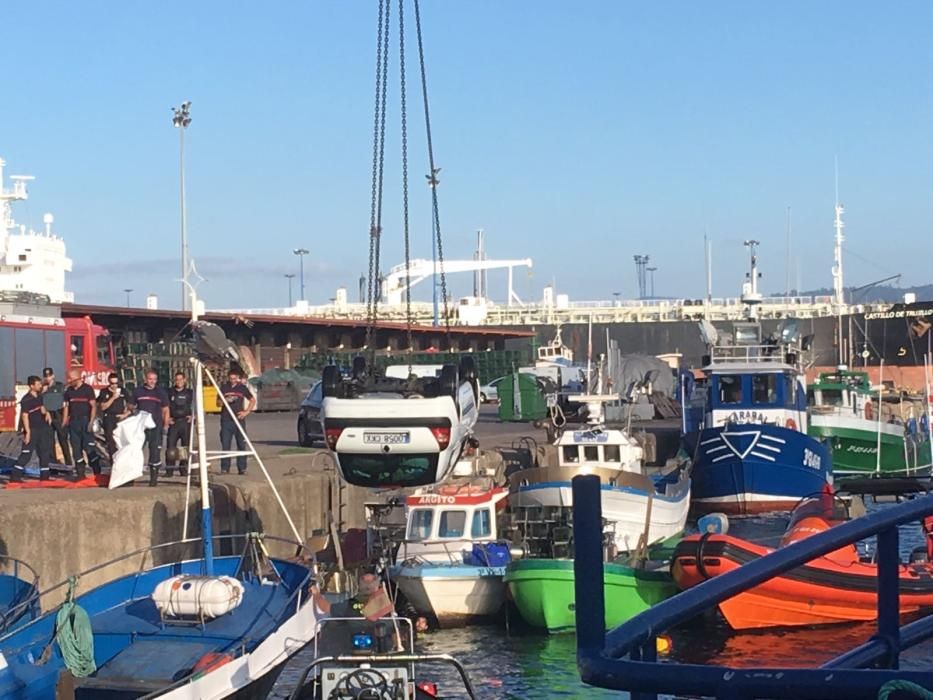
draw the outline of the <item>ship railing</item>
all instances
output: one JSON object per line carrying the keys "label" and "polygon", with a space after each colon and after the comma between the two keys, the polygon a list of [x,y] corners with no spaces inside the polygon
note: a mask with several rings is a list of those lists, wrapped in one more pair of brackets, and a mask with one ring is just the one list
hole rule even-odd
{"label": "ship railing", "polygon": [[[924,496],[858,518],[806,538],[682,592],[609,631],[605,632],[600,483],[598,477],[587,475],[573,478],[575,558],[575,596],[578,668],[584,684],[632,693],[632,700],[656,700],[659,693],[745,700],[753,698],[821,698],[827,700],[875,700],[883,687],[896,681],[916,684],[923,688],[933,687],[933,671],[898,670],[900,653],[933,637],[933,614],[900,627],[899,604],[899,526],[933,514],[933,495]],[[657,663],[657,636],[730,598],[823,555],[872,536],[877,536],[877,633],[866,641],[816,668],[732,667],[716,665]]]}
{"label": "ship railing", "polygon": [[724,362],[738,362],[757,363],[783,361],[780,346],[759,344],[757,345],[738,345],[716,346],[711,347],[710,360],[712,364]]}
{"label": "ship railing", "polygon": [[[75,597],[117,578],[143,574],[150,569],[182,562],[197,561],[203,557],[203,539],[199,537],[163,543],[137,549],[91,567],[41,591],[6,612],[10,620],[26,612],[29,606],[45,601],[54,600],[38,617],[45,617],[56,613],[66,598],[65,593],[73,583]],[[315,555],[304,545],[292,540],[266,534],[248,533],[220,534],[213,536],[215,556],[243,556],[244,547],[233,546],[236,539],[248,544],[251,538],[260,537],[264,548],[273,545],[283,547],[282,551],[289,552],[278,557],[282,559],[304,557],[312,563]],[[297,605],[301,606],[301,596],[314,572],[309,568],[308,579],[291,594]],[[0,641],[19,630],[0,631]],[[190,552],[191,556],[186,559],[178,555],[183,552]]]}
{"label": "ship railing", "polygon": [[24,614],[32,610],[34,616],[38,612],[39,589],[39,576],[35,569],[25,562],[12,557],[0,556],[0,571],[8,573],[14,578],[22,582],[19,592],[12,598],[5,612],[0,612],[0,633],[1,635],[8,625],[16,621]]}

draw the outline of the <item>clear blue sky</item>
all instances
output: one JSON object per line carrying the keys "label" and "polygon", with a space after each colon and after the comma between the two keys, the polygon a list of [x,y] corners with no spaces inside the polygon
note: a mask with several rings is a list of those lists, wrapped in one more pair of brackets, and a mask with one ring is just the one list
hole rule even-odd
{"label": "clear blue sky", "polygon": [[[651,255],[658,295],[703,295],[703,231],[713,239],[715,295],[736,294],[745,268],[743,238],[761,239],[765,292],[782,291],[785,284],[785,215],[792,206],[793,248],[804,288],[830,285],[834,155],[839,156],[841,197],[847,208],[847,284],[859,284],[902,271],[905,285],[932,281],[927,264],[933,210],[933,52],[930,47],[933,6],[927,2],[557,2],[423,0],[423,13],[437,160],[442,167],[441,210],[447,258],[470,257],[476,227],[486,228],[490,258],[534,258],[534,273],[516,275],[518,293],[534,299],[551,280],[575,299],[611,298],[612,292],[635,295],[633,253]],[[0,152],[11,173],[33,173],[32,198],[16,212],[39,227],[43,211],[52,211],[76,265],[69,284],[82,302],[123,303],[123,287],[159,294],[165,306],[178,304],[178,133],[172,128],[170,107],[190,98],[194,120],[187,134],[189,225],[192,252],[210,283],[200,288],[210,307],[284,305],[287,295],[286,272],[297,271],[296,246],[309,248],[307,287],[311,303],[325,302],[341,284],[353,291],[367,260],[375,17],[374,2],[4,2]],[[414,59],[410,63],[413,255],[430,257],[427,169]],[[387,161],[385,267],[401,262],[398,137],[390,139]],[[392,65],[389,133],[398,134],[397,65]],[[505,297],[505,272],[489,274],[493,296]],[[454,293],[468,293],[469,274],[451,278]]]}

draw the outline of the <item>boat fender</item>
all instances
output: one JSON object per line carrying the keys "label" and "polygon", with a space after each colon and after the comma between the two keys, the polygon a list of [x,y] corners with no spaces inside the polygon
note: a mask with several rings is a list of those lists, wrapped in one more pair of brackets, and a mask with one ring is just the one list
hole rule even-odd
{"label": "boat fender", "polygon": [[701,533],[724,535],[728,533],[729,527],[729,520],[727,515],[723,513],[711,513],[700,517],[696,525]]}
{"label": "boat fender", "polygon": [[867,401],[864,406],[864,413],[865,419],[869,420],[873,420],[873,405],[871,401]]}
{"label": "boat fender", "polygon": [[712,533],[707,532],[702,534],[697,543],[696,556],[696,564],[698,572],[703,578],[705,581],[711,578],[708,573],[703,562],[705,545]]}
{"label": "boat fender", "polygon": [[788,429],[793,430],[797,430],[797,425],[795,421],[792,417],[788,417],[785,423],[785,427]]}
{"label": "boat fender", "polygon": [[416,686],[419,696],[425,696],[433,698],[437,698],[437,686],[435,683],[426,681],[419,681]]}

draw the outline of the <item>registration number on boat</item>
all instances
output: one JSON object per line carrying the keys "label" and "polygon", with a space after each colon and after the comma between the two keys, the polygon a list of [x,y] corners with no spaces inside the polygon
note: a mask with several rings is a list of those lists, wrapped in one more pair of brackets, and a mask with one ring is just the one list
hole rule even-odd
{"label": "registration number on boat", "polygon": [[363,432],[363,442],[366,444],[379,444],[383,445],[406,444],[410,442],[410,432]]}

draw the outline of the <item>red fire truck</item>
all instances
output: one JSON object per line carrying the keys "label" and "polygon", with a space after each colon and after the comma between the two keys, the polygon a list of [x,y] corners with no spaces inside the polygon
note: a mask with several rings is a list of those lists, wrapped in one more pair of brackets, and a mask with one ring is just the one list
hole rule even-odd
{"label": "red fire truck", "polygon": [[26,390],[26,380],[29,375],[41,376],[43,367],[52,367],[61,381],[66,381],[70,369],[79,369],[87,382],[97,389],[106,386],[108,374],[114,369],[114,356],[112,343],[107,330],[91,321],[90,317],[70,318],[0,314],[0,432],[16,431],[17,425],[17,400]]}

